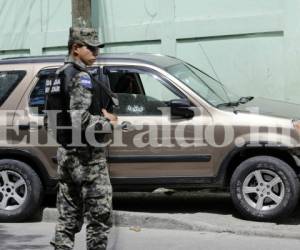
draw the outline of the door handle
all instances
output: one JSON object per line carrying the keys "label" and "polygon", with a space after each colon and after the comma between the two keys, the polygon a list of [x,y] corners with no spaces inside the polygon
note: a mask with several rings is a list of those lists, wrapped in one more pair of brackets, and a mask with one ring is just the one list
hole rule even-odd
{"label": "door handle", "polygon": [[29,124],[21,124],[17,126],[19,127],[18,128],[21,130],[27,130],[31,127],[30,126]]}
{"label": "door handle", "polygon": [[28,122],[30,123],[20,124],[19,123],[18,128],[21,130],[35,129],[39,129],[43,128],[43,125],[39,125],[35,122]]}
{"label": "door handle", "polygon": [[122,131],[126,132],[133,131],[135,128],[133,124],[132,126],[132,123],[128,121],[123,121],[120,126],[121,126]]}

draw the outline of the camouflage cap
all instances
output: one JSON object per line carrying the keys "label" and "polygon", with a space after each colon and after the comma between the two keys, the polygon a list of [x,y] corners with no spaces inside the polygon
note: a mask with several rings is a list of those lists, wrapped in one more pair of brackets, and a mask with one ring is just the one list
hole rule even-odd
{"label": "camouflage cap", "polygon": [[98,47],[103,48],[105,44],[101,44],[98,38],[98,35],[95,29],[91,28],[87,28],[71,27],[70,30],[69,38],[69,42],[80,42],[93,47]]}

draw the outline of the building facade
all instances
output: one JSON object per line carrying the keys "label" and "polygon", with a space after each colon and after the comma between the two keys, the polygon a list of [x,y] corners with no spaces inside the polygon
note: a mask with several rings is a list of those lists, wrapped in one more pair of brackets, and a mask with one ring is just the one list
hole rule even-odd
{"label": "building facade", "polygon": [[[92,24],[99,31],[101,38],[107,45],[103,52],[136,52],[159,53],[178,57],[195,65],[221,81],[231,90],[239,95],[246,96],[252,95],[299,103],[300,83],[300,0],[271,0],[265,1],[255,0],[127,0],[92,0]],[[68,37],[68,30],[71,25],[71,0],[0,0],[0,57],[37,55],[66,54],[66,45]]]}

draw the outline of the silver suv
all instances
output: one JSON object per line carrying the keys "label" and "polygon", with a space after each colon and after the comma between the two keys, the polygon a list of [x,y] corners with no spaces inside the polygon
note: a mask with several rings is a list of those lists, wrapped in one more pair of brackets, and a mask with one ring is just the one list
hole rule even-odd
{"label": "silver suv", "polygon": [[[113,91],[118,94],[120,106],[113,109],[118,114],[120,122],[125,124],[125,130],[115,129],[108,148],[109,169],[114,190],[121,191],[151,191],[160,187],[188,190],[206,188],[230,189],[232,200],[237,210],[246,218],[256,220],[273,220],[286,216],[292,212],[298,201],[299,193],[300,153],[299,149],[300,117],[299,106],[255,97],[240,97],[233,94],[219,82],[195,67],[178,59],[162,55],[144,54],[103,54],[98,59],[95,65],[89,69],[93,75],[110,86]],[[56,167],[55,158],[57,146],[43,125],[45,95],[45,83],[63,63],[63,56],[0,59],[0,108],[1,112],[0,149],[0,221],[24,220],[31,217],[40,206],[43,196],[55,191],[56,177]],[[104,106],[109,104],[104,94],[100,97]]]}

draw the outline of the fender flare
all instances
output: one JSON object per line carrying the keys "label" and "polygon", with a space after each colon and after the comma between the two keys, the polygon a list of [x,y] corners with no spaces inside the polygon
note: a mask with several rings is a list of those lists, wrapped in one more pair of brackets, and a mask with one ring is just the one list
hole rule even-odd
{"label": "fender flare", "polygon": [[221,186],[226,187],[226,181],[228,172],[228,167],[230,163],[237,155],[242,153],[248,150],[260,149],[264,149],[277,150],[284,152],[291,156],[291,159],[296,163],[294,158],[292,154],[288,151],[289,147],[285,145],[280,143],[275,144],[270,144],[270,142],[262,141],[258,141],[260,142],[246,142],[243,146],[239,147],[236,147],[232,149],[222,162],[216,177],[216,180]]}
{"label": "fender flare", "polygon": [[40,159],[25,149],[5,148],[1,148],[0,151],[0,159],[10,159],[22,161],[30,166],[38,175],[41,179],[42,182],[44,186],[46,186],[50,179],[50,177],[46,170],[44,165]]}

